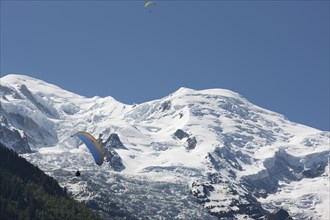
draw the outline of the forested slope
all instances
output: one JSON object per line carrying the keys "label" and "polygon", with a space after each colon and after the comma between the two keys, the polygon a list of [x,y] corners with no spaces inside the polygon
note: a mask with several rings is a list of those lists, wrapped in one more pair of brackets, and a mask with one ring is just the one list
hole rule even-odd
{"label": "forested slope", "polygon": [[53,178],[46,175],[37,167],[28,162],[13,151],[8,149],[0,143],[0,213],[1,219],[45,219],[49,220],[54,219],[100,219],[100,217],[87,208],[84,204],[78,202],[68,196],[65,189],[61,188],[57,182]]}

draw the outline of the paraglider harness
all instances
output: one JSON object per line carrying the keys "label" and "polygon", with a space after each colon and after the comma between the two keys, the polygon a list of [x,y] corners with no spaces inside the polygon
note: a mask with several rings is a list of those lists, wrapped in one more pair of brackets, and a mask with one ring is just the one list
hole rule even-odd
{"label": "paraglider harness", "polygon": [[76,178],[77,177],[80,177],[81,174],[79,170],[78,169],[75,173]]}

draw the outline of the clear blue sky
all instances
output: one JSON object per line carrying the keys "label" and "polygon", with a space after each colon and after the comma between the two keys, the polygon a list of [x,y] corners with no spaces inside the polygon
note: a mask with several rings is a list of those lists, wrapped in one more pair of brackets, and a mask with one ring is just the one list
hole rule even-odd
{"label": "clear blue sky", "polygon": [[1,1],[1,76],[11,73],[20,73],[41,79],[84,96],[111,96],[120,101],[128,104],[144,102],[164,97],[180,87],[187,87],[195,89],[224,88],[237,92],[255,104],[282,114],[293,121],[324,130],[329,130],[329,1],[201,1],[159,0],[150,14],[143,6],[146,1],[26,1]]}

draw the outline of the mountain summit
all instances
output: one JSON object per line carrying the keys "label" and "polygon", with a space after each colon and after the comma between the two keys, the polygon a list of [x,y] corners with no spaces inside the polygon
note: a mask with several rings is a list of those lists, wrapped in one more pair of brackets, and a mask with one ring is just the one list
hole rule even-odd
{"label": "mountain summit", "polygon": [[[107,211],[114,204],[121,204],[117,210],[140,219],[150,218],[179,219],[214,219],[218,218],[237,219],[256,219],[265,217],[281,209],[285,210],[295,219],[329,219],[329,133],[291,122],[282,115],[256,106],[235,92],[219,89],[197,90],[182,88],[164,98],[134,105],[126,105],[110,97],[98,97],[88,98],[74,94],[40,80],[20,75],[7,75],[1,79],[0,136],[3,143],[13,149],[56,179],[72,193],[76,199],[92,203],[106,218],[112,215]],[[98,138],[105,152],[105,163],[100,167],[95,165],[86,147],[78,140],[69,136],[79,130],[87,131]],[[81,178],[76,178],[73,171],[81,169]]]}

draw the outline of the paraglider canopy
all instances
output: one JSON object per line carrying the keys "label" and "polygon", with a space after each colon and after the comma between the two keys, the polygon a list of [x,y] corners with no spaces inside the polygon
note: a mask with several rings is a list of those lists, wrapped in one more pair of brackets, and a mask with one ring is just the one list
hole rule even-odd
{"label": "paraglider canopy", "polygon": [[145,3],[144,7],[146,8],[151,5],[154,5],[155,3],[156,2],[148,1],[149,2]]}
{"label": "paraglider canopy", "polygon": [[71,136],[71,137],[76,136],[81,139],[81,140],[87,147],[92,155],[94,159],[96,164],[100,166],[101,165],[102,165],[104,158],[104,153],[98,141],[90,134],[86,132],[82,131],[79,131],[72,135]]}

